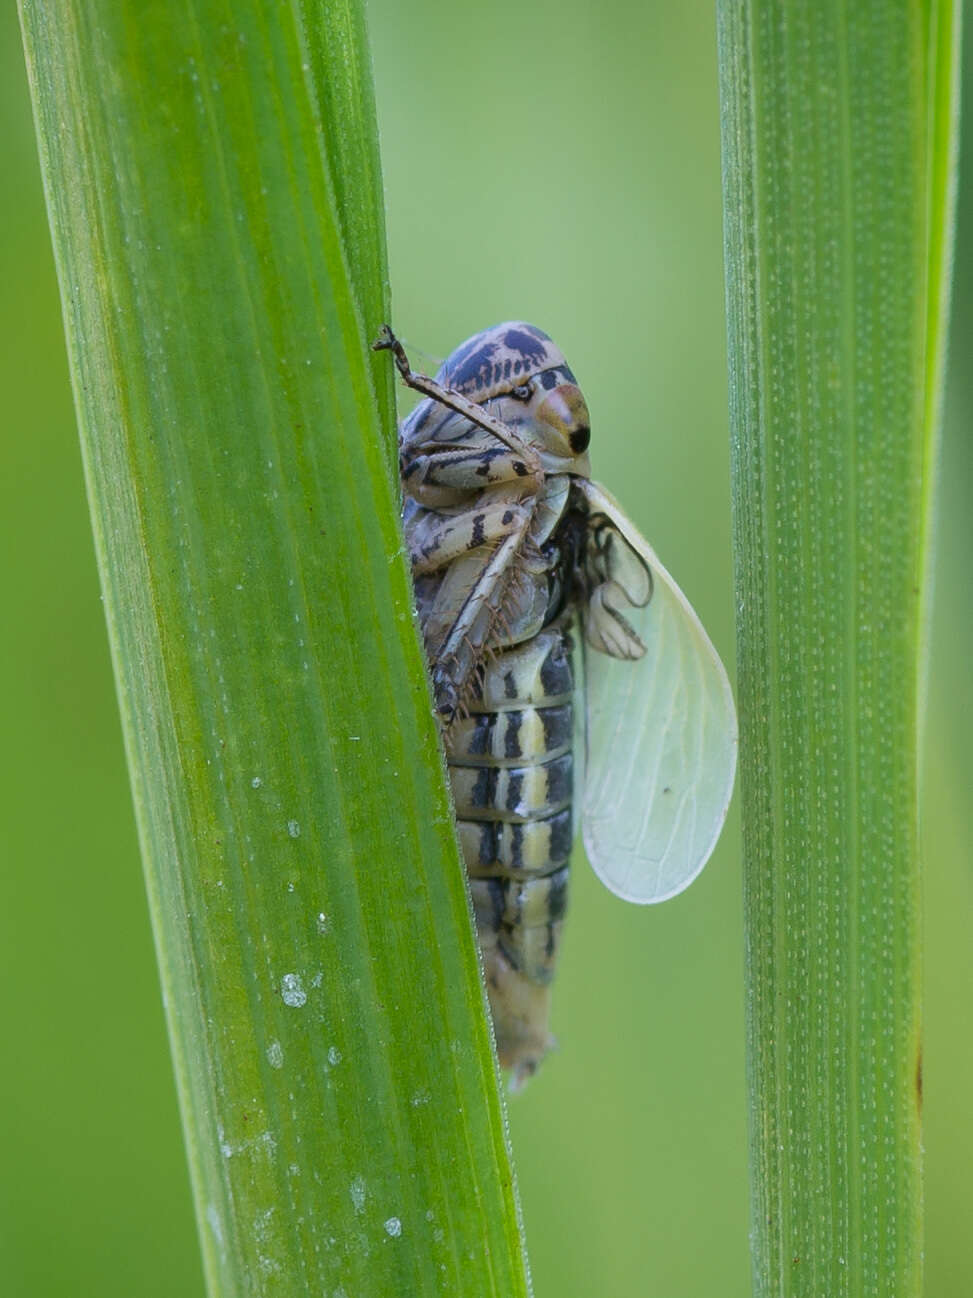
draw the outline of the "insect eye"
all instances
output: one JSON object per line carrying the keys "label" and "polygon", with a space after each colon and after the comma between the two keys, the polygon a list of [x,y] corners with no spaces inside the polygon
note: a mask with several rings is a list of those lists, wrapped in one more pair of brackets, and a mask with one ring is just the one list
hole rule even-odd
{"label": "insect eye", "polygon": [[522,401],[526,401],[530,399],[533,389],[531,383],[526,383],[512,388],[510,394],[516,399]]}

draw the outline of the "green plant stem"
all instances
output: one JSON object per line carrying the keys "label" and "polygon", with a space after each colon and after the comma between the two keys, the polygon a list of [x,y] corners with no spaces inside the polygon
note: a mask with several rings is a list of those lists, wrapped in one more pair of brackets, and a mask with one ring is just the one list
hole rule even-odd
{"label": "green plant stem", "polygon": [[413,616],[397,517],[391,371],[366,349],[387,314],[381,184],[362,15],[357,3],[196,5],[192,0],[93,0],[80,6],[22,0],[23,27],[106,610],[210,1294],[299,1295],[525,1294],[527,1286],[509,1159],[467,902]]}
{"label": "green plant stem", "polygon": [[741,769],[745,832],[754,1269],[759,1295],[916,1295],[921,1283],[919,961],[916,775],[923,577],[951,234],[957,11],[947,2],[919,6],[883,0],[856,5],[830,0],[799,7],[780,0],[719,4],[741,720]]}

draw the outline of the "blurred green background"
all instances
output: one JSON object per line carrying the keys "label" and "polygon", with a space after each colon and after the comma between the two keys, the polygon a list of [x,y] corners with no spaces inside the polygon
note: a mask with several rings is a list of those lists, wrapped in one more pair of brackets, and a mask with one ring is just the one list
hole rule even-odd
{"label": "blurred green background", "polygon": [[[730,665],[733,649],[718,110],[713,0],[651,6],[502,1],[490,8],[374,0],[369,4],[387,194],[394,321],[427,365],[473,331],[504,318],[525,317],[550,331],[568,354],[593,410],[595,474],[618,494],[684,586]],[[6,147],[0,203],[0,387],[5,415],[0,499],[4,745],[0,754],[4,903],[0,909],[4,1044],[0,1091],[0,1291],[10,1295],[202,1295],[202,1281],[100,604],[16,15],[0,9],[0,127]],[[684,897],[647,912],[610,898],[579,861],[554,1013],[561,1049],[509,1111],[537,1298],[644,1293],[742,1298],[749,1293],[739,821],[736,812],[709,869]],[[961,188],[953,338],[947,399],[925,779],[927,1292],[944,1298],[973,1293],[969,1230],[973,1157],[973,952],[970,893],[973,594],[973,452],[968,413],[973,407],[973,198]]]}

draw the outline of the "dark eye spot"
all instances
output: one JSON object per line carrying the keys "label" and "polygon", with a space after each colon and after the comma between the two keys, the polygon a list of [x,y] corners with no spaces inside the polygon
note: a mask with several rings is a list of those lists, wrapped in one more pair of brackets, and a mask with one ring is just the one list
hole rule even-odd
{"label": "dark eye spot", "polygon": [[569,440],[571,448],[575,453],[580,454],[587,450],[590,442],[590,427],[580,427],[571,433]]}
{"label": "dark eye spot", "polygon": [[516,399],[521,401],[525,401],[529,400],[532,394],[532,385],[528,383],[512,387],[510,395]]}

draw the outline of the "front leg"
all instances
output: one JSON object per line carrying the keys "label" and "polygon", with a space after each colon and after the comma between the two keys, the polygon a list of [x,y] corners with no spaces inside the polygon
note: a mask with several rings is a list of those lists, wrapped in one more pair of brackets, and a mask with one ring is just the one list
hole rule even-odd
{"label": "front leg", "polygon": [[433,510],[418,510],[406,524],[406,536],[413,575],[420,576],[441,570],[459,558],[482,547],[494,545],[513,533],[523,534],[529,525],[533,510],[528,502],[521,502],[503,493],[484,500],[478,499],[468,508],[456,513],[444,513]]}
{"label": "front leg", "polygon": [[404,491],[420,503],[432,507],[452,502],[458,492],[479,491],[487,487],[505,485],[515,488],[518,495],[532,495],[537,493],[544,481],[544,471],[535,453],[522,442],[517,450],[509,450],[497,445],[460,447],[430,450],[428,444],[404,447],[400,455],[400,473]]}

